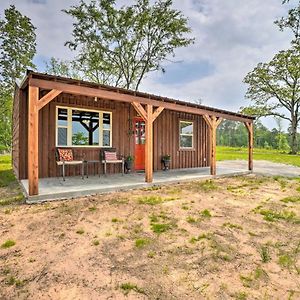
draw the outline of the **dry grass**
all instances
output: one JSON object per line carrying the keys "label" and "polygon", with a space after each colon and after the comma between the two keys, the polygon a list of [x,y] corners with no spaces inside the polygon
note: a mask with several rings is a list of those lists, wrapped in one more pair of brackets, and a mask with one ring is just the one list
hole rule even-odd
{"label": "dry grass", "polygon": [[300,299],[300,234],[299,230],[300,202],[295,200],[299,195],[299,181],[293,180],[246,176],[233,178],[224,178],[211,181],[187,183],[174,186],[118,193],[38,205],[20,205],[0,208],[0,245],[14,240],[14,246],[0,248],[0,299],[145,299]]}

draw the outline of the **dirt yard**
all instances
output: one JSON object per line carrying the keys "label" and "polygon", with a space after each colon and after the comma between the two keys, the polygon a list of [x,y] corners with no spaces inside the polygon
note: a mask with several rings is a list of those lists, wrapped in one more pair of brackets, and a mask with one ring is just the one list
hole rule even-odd
{"label": "dirt yard", "polygon": [[0,299],[191,299],[300,299],[300,180],[249,176],[217,179],[212,181],[201,181],[170,186],[110,194],[73,200],[34,205],[0,206]]}

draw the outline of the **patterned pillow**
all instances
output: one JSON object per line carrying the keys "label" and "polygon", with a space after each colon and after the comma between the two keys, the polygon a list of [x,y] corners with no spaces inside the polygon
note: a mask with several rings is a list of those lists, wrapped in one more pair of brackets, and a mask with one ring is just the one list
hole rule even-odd
{"label": "patterned pillow", "polygon": [[61,148],[58,149],[59,157],[60,161],[73,161],[73,154],[72,149],[59,149]]}
{"label": "patterned pillow", "polygon": [[108,161],[113,160],[117,160],[117,156],[116,152],[114,152],[104,151],[105,159],[106,160]]}

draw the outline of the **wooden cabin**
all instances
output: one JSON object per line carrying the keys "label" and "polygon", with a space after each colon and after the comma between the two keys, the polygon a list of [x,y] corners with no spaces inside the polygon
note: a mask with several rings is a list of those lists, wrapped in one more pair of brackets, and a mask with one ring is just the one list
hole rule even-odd
{"label": "wooden cabin", "polygon": [[[28,179],[29,185],[29,195],[38,195],[38,178],[61,176],[57,165],[55,154],[57,148],[72,148],[75,156],[93,160],[99,160],[99,150],[106,148],[114,148],[125,157],[131,154],[134,158],[133,172],[145,171],[145,182],[152,182],[153,172],[162,169],[161,157],[165,155],[171,155],[170,169],[205,167],[210,166],[211,174],[216,175],[216,130],[222,119],[228,119],[243,122],[247,127],[249,134],[249,171],[253,168],[252,154],[253,142],[253,117],[218,109],[144,93],[98,84],[28,71],[27,75],[20,86],[16,86],[13,109],[13,169],[18,179]],[[113,164],[107,168],[109,173],[121,172],[121,166]],[[67,176],[73,176],[81,174],[79,168],[68,168]],[[95,173],[104,171],[96,168]]]}

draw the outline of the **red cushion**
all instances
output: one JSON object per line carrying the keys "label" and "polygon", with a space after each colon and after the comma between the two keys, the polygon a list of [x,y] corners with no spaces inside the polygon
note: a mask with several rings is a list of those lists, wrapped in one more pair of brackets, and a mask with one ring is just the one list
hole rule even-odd
{"label": "red cushion", "polygon": [[106,160],[117,160],[117,156],[116,152],[114,152],[104,151],[105,159]]}
{"label": "red cushion", "polygon": [[72,149],[58,149],[59,157],[60,161],[73,161],[73,154]]}

